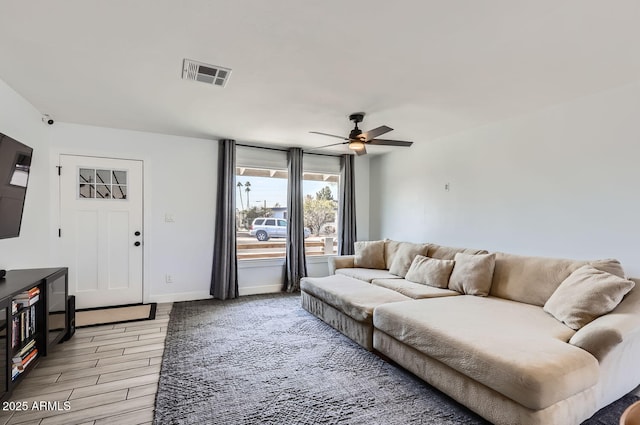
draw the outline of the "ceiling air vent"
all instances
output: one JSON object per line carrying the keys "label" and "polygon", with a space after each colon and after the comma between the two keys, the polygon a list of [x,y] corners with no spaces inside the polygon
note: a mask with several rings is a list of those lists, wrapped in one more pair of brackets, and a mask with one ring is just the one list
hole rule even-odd
{"label": "ceiling air vent", "polygon": [[187,59],[184,58],[182,78],[184,79],[198,81],[209,84],[224,87],[232,70],[218,66],[206,64]]}

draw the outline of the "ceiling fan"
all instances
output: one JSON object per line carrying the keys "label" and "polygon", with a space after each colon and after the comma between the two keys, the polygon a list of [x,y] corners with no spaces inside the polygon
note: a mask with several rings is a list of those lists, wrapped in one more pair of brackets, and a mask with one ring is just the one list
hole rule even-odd
{"label": "ceiling fan", "polygon": [[355,126],[351,131],[348,137],[340,136],[321,132],[311,131],[310,133],[322,135],[337,138],[344,140],[344,142],[336,143],[319,147],[314,149],[319,149],[344,144],[348,144],[349,149],[353,150],[358,155],[362,155],[366,154],[366,145],[377,145],[394,146],[407,147],[411,146],[413,142],[405,141],[382,139],[375,138],[393,130],[392,128],[383,125],[374,129],[364,132],[358,127],[358,123],[362,122],[365,114],[363,111],[349,115],[349,120],[354,122]]}

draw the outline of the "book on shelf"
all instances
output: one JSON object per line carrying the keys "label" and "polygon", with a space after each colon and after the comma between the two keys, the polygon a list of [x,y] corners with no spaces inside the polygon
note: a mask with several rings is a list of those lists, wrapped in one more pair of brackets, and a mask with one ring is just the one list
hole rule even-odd
{"label": "book on shelf", "polygon": [[37,348],[33,348],[25,358],[18,361],[14,360],[13,364],[19,371],[23,371],[37,356],[38,352]]}
{"label": "book on shelf", "polygon": [[27,291],[22,292],[14,296],[12,302],[12,314],[16,314],[20,309],[33,305],[39,300],[40,288],[36,286]]}
{"label": "book on shelf", "polygon": [[20,310],[19,313],[14,315],[12,319],[12,348],[16,348],[23,342],[36,333],[36,307],[32,305],[31,307]]}
{"label": "book on shelf", "polygon": [[34,334],[36,330],[36,313],[35,306],[32,305],[30,308],[30,319],[29,326],[31,335],[32,334]]}
{"label": "book on shelf", "polygon": [[32,340],[24,346],[20,351],[13,356],[14,360],[18,359],[22,360],[23,359],[35,348],[36,342],[35,340]]}
{"label": "book on shelf", "polygon": [[12,319],[12,348],[13,348],[17,347],[20,341],[20,335],[19,331],[20,325],[20,316],[14,316]]}
{"label": "book on shelf", "polygon": [[36,286],[26,291],[24,291],[14,296],[14,299],[27,299],[31,298],[40,293],[40,288]]}
{"label": "book on shelf", "polygon": [[13,302],[12,303],[12,313],[14,314],[16,313],[22,308],[34,305],[38,300],[39,302],[39,294],[37,294],[30,298],[14,298]]}

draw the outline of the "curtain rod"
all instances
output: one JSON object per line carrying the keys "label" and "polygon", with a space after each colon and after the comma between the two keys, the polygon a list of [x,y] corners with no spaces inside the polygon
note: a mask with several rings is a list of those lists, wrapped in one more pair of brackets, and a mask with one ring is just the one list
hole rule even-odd
{"label": "curtain rod", "polygon": [[[236,143],[236,146],[246,147],[251,148],[262,149],[276,151],[287,152],[288,150],[289,149],[283,148],[269,147],[261,146],[257,146],[238,143]],[[330,157],[339,157],[343,155],[339,154],[328,154],[316,153],[308,152],[303,149],[303,153],[309,155],[325,156]]]}

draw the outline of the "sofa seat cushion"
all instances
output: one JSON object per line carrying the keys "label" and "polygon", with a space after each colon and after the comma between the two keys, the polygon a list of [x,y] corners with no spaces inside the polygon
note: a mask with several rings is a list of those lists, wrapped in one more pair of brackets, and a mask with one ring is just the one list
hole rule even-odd
{"label": "sofa seat cushion", "polygon": [[365,268],[359,268],[355,267],[355,268],[336,269],[335,274],[340,275],[346,276],[370,283],[374,279],[379,279],[390,278],[401,279],[400,277],[390,273],[386,270],[371,269]]}
{"label": "sofa seat cushion", "polygon": [[339,275],[318,278],[308,277],[301,279],[301,290],[317,298],[342,312],[357,321],[361,322],[372,323],[373,308],[385,303],[411,300],[412,299],[392,290],[372,285],[363,281]]}
{"label": "sofa seat cushion", "polygon": [[433,358],[530,409],[540,410],[596,385],[599,378],[599,368],[597,360],[587,352],[567,343],[575,331],[562,324],[546,313],[540,307],[492,297],[459,296],[419,300],[384,305],[377,307],[374,313],[374,327],[401,342]]}
{"label": "sofa seat cushion", "polygon": [[456,296],[461,295],[457,292],[452,290],[439,288],[409,281],[405,279],[399,279],[374,279],[370,284],[393,290],[411,298],[416,299],[432,298],[450,296]]}

